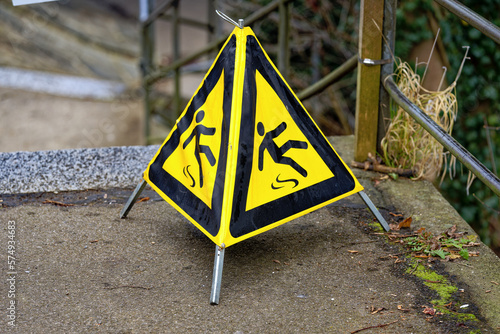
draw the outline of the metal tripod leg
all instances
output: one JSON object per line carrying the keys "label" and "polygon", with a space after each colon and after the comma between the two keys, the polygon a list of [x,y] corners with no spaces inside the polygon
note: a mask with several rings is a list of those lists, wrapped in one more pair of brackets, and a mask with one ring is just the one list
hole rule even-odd
{"label": "metal tripod leg", "polygon": [[385,231],[389,231],[390,229],[389,225],[375,206],[368,196],[364,191],[357,192],[368,207],[372,213],[377,219],[382,227],[383,227]]}
{"label": "metal tripod leg", "polygon": [[126,217],[133,206],[144,189],[147,183],[143,178],[139,184],[138,184],[133,192],[130,196],[127,202],[120,213],[120,218],[126,218]]}
{"label": "metal tripod leg", "polygon": [[225,248],[220,247],[216,245],[214,264],[212,283],[210,302],[211,305],[219,305],[219,300],[221,284],[221,280],[222,274]]}

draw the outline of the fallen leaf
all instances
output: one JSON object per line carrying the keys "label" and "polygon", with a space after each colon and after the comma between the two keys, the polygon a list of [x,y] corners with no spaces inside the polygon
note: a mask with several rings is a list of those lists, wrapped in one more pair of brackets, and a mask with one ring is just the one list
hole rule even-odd
{"label": "fallen leaf", "polygon": [[455,224],[446,231],[446,235],[451,238],[458,239],[462,238],[466,232],[456,232],[457,228],[456,225]]}
{"label": "fallen leaf", "polygon": [[402,228],[409,228],[411,227],[412,217],[408,217],[401,222],[397,224],[390,224],[389,226],[391,230],[397,231],[401,229]]}
{"label": "fallen leaf", "polygon": [[441,248],[441,244],[438,238],[435,237],[430,240],[431,244],[430,242],[430,249],[433,250],[437,250]]}
{"label": "fallen leaf", "polygon": [[373,310],[374,309],[372,305],[372,310],[371,315],[372,314],[376,314],[384,310],[386,309],[384,307],[378,308],[375,310]]}
{"label": "fallen leaf", "polygon": [[278,264],[280,264],[282,263],[278,260],[271,260],[274,262]]}
{"label": "fallen leaf", "polygon": [[144,202],[150,200],[150,197],[142,197],[144,198],[140,198],[136,203],[139,203]]}
{"label": "fallen leaf", "polygon": [[389,224],[390,230],[397,231],[399,230],[399,225],[397,224],[391,224],[393,223]]}
{"label": "fallen leaf", "polygon": [[409,309],[404,309],[402,305],[399,305],[397,306],[398,310],[405,312],[409,312],[411,310]]}
{"label": "fallen leaf", "polygon": [[411,226],[412,221],[412,217],[411,216],[407,218],[406,219],[399,223],[399,228],[410,228]]}
{"label": "fallen leaf", "polygon": [[453,260],[461,258],[462,257],[458,254],[454,252],[451,252],[451,254],[449,256],[450,259]]}
{"label": "fallen leaf", "polygon": [[481,243],[473,242],[472,241],[470,242],[465,245],[462,246],[465,247],[479,246],[480,244]]}
{"label": "fallen leaf", "polygon": [[428,258],[431,256],[427,255],[415,255],[416,258]]}
{"label": "fallen leaf", "polygon": [[436,309],[433,309],[435,308],[425,306],[424,310],[423,311],[424,314],[427,314],[433,316],[436,314]]}

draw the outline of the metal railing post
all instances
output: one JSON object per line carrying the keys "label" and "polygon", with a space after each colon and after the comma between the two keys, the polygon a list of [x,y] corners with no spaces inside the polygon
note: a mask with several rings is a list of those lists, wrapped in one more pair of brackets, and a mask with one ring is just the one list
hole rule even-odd
{"label": "metal railing post", "polygon": [[361,162],[366,160],[369,153],[375,154],[377,147],[378,120],[379,120],[378,112],[380,85],[380,67],[375,64],[381,59],[382,51],[382,34],[377,28],[381,29],[383,25],[384,5],[384,1],[376,0],[361,0],[360,9],[359,44],[359,52],[360,62],[358,63],[355,122],[355,150],[354,159]]}
{"label": "metal railing post", "polygon": [[[175,1],[173,4],[172,27],[172,38],[173,46],[172,44],[173,58],[174,63],[180,59],[180,47],[179,24],[179,5],[180,1]],[[177,67],[174,72],[174,99],[173,108],[175,116],[179,115],[181,106],[180,78],[180,67]]]}
{"label": "metal railing post", "polygon": [[140,65],[142,77],[142,85],[144,97],[145,122],[144,133],[146,140],[146,144],[149,144],[148,139],[150,136],[150,120],[151,116],[150,91],[150,85],[146,79],[147,77],[153,69],[154,43],[154,23],[146,24],[153,9],[155,4],[155,0],[139,0],[140,9],[141,35],[141,56]]}
{"label": "metal railing post", "polygon": [[289,45],[289,37],[290,15],[290,1],[281,0],[279,4],[279,14],[280,18],[279,22],[278,45],[279,43],[278,62],[278,68],[281,73],[285,79],[288,77],[289,63],[290,58]]}

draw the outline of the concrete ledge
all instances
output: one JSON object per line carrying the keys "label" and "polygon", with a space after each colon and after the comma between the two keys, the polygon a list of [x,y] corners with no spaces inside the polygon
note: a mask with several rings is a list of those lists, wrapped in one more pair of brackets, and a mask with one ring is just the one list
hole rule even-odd
{"label": "concrete ledge", "polygon": [[0,193],[5,194],[83,190],[90,189],[125,188],[134,187],[139,181],[147,165],[157,151],[159,146],[147,146],[115,147],[92,149],[74,149],[51,151],[0,153]]}
{"label": "concrete ledge", "polygon": [[[46,151],[0,153],[0,194],[19,194],[40,192],[73,191],[93,189],[128,188],[136,186],[148,164],[161,145],[152,145],[150,146],[131,146],[85,149],[73,149]],[[348,164],[352,159],[351,144],[353,136],[328,138],[339,154]]]}
{"label": "concrete ledge", "polygon": [[[466,261],[422,261],[421,265],[446,280],[414,276],[415,260],[397,244],[388,242],[387,237],[372,233],[373,218],[357,195],[352,196],[230,247],[225,259],[221,304],[218,308],[208,306],[214,245],[164,201],[153,199],[136,204],[126,220],[119,219],[119,213],[130,192],[122,189],[101,189],[134,187],[159,146],[8,153],[0,155],[0,201],[15,201],[17,196],[1,196],[5,193],[21,193],[95,189],[92,203],[81,201],[79,193],[46,194],[64,206],[49,205],[42,200],[1,206],[0,221],[16,221],[16,250],[19,254],[16,279],[16,295],[19,314],[18,332],[29,333],[45,327],[48,332],[163,332],[175,333],[196,332],[202,327],[208,332],[273,332],[346,333],[383,324],[386,333],[495,333],[500,329],[500,259],[483,243],[473,249],[480,254]],[[430,182],[383,178],[376,173],[353,168],[355,175],[388,221],[391,212],[413,217],[412,230],[424,228],[436,235],[456,224],[459,231],[474,232]],[[445,299],[451,304],[449,313],[429,318],[422,309],[432,305],[442,296],[428,285],[443,286],[457,291]],[[346,163],[352,160],[353,136],[329,138]],[[40,194],[22,196],[39,199]],[[0,260],[7,263],[5,251]],[[373,308],[385,311],[372,313]]]}

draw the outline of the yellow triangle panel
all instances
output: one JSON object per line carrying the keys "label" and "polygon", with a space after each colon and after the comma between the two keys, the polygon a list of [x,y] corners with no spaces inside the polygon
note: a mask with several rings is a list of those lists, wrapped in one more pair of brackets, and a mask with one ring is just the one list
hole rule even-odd
{"label": "yellow triangle panel", "polygon": [[246,63],[239,138],[239,143],[232,211],[229,229],[230,235],[226,244],[231,244],[265,231],[306,213],[363,189],[349,169],[337,154],[273,64],[252,32],[246,39]]}
{"label": "yellow triangle panel", "polygon": [[233,34],[226,42],[203,81],[172,129],[169,135],[153,159],[144,173],[144,179],[168,202],[184,215],[196,226],[215,242],[215,237],[220,230],[225,173],[227,161],[228,136],[230,123],[235,59],[236,38]]}
{"label": "yellow triangle panel", "polygon": [[257,69],[255,75],[256,91],[255,118],[253,161],[246,205],[246,211],[251,210],[280,198],[309,187],[326,180],[334,176],[332,172],[321,157],[316,151],[309,140],[293,119],[283,101]]}
{"label": "yellow triangle panel", "polygon": [[200,86],[162,146],[145,171],[144,178],[163,197],[217,244],[226,247],[275,227],[299,216],[357,192],[363,189],[354,176],[329,143],[268,57],[250,28],[236,28],[226,42]]}

